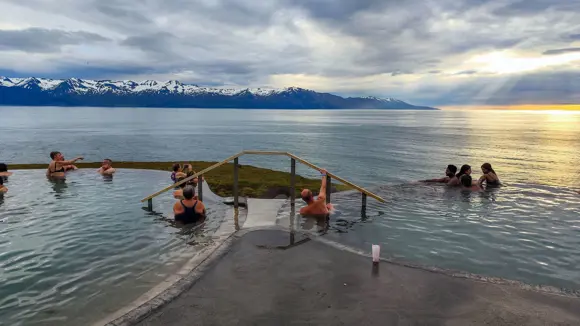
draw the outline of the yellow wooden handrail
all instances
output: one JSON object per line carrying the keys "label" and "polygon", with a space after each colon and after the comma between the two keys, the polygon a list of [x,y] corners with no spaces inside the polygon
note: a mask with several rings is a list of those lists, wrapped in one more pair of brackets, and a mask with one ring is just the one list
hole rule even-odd
{"label": "yellow wooden handrail", "polygon": [[[291,153],[279,151],[257,151],[247,150],[236,154],[199,172],[161,190],[141,200],[141,202],[147,201],[163,193],[181,185],[195,178],[223,165],[244,155],[280,155],[287,156],[309,167],[318,171],[323,169]],[[385,200],[379,196],[369,191],[346,180],[327,171],[328,176],[341,182],[364,194],[381,202],[385,202]]]}

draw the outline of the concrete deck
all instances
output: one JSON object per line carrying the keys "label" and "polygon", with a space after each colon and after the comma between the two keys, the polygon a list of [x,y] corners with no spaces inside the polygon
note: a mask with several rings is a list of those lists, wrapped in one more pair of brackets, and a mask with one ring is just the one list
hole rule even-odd
{"label": "concrete deck", "polygon": [[343,251],[314,240],[294,238],[294,245],[290,246],[290,234],[284,231],[262,230],[250,232],[241,231],[224,257],[214,261],[192,287],[142,321],[137,325],[362,325],[580,325],[580,299],[526,290],[513,285],[501,285],[460,278],[382,262],[378,268],[373,268],[369,258]]}

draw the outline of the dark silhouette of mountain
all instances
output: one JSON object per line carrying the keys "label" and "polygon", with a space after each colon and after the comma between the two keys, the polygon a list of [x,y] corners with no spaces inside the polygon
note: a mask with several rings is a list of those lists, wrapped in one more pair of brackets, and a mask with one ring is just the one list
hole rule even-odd
{"label": "dark silhouette of mountain", "polygon": [[262,88],[248,89],[217,88],[201,87],[194,85],[183,84],[178,81],[159,82],[150,80],[139,83],[133,81],[85,80],[73,78],[65,80],[59,80],[36,78],[14,78],[0,77],[0,105],[47,106],[90,106],[113,107],[159,107],[182,108],[241,108],[264,109],[396,109],[435,110],[432,107],[415,106],[393,98],[361,97],[351,97],[345,98],[327,93],[321,93],[306,89],[294,87],[282,89],[266,89]]}

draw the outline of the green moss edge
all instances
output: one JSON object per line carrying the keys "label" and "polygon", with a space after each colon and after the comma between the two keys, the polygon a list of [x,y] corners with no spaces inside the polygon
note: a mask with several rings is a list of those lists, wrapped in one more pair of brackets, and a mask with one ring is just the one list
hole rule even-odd
{"label": "green moss edge", "polygon": [[[238,187],[241,196],[253,198],[274,198],[280,195],[290,196],[290,173],[246,165],[242,165],[238,170]],[[233,195],[233,163],[228,163],[217,168],[207,173],[204,177],[212,190],[216,194],[223,197],[228,197]],[[120,161],[113,164],[115,168],[139,169],[156,170],[171,172],[171,168],[174,163],[190,163],[195,171],[200,171],[217,163],[215,162],[136,162]],[[310,179],[297,175],[296,178],[296,195],[299,196],[300,191],[305,188],[309,188],[316,194],[320,187],[320,179]],[[9,170],[46,169],[48,164],[9,164]],[[100,162],[75,163],[78,168],[92,168],[96,169],[100,167]],[[351,188],[341,184],[332,184],[332,192],[348,190]]]}

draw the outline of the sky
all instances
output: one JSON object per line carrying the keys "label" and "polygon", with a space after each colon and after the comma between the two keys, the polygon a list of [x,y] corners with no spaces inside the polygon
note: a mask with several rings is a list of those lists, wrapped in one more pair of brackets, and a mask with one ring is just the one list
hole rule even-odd
{"label": "sky", "polygon": [[0,76],[23,77],[153,80],[173,80],[207,86],[254,87],[300,87],[342,95],[393,97],[415,104],[443,107],[525,107],[580,103],[580,1],[564,0],[271,0],[264,1],[251,0],[0,0]]}

